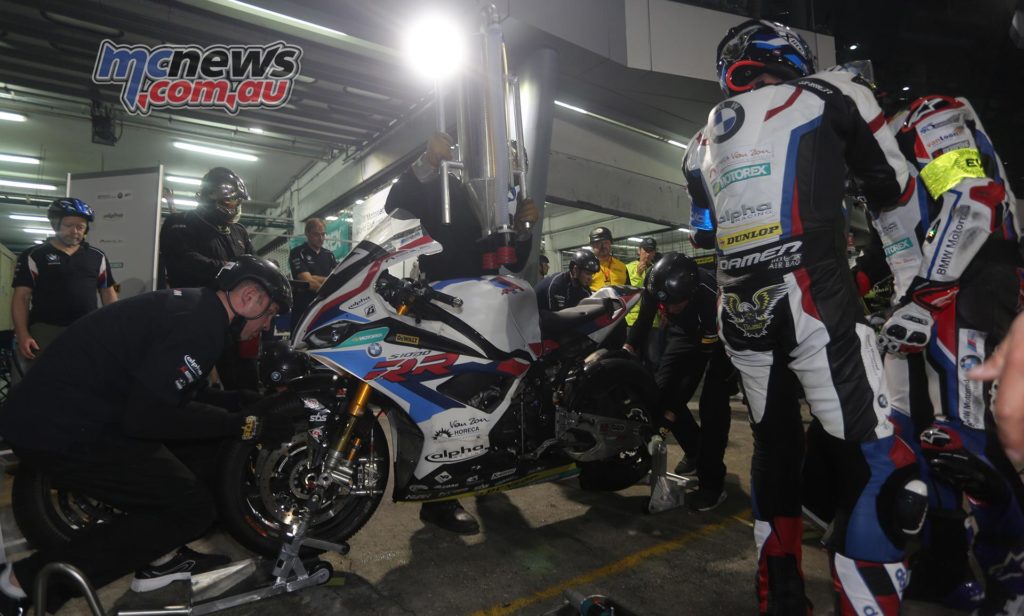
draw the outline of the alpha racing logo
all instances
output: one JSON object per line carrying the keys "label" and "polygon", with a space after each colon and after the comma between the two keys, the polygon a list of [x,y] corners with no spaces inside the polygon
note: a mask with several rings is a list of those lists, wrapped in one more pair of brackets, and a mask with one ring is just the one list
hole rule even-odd
{"label": "alpha racing logo", "polygon": [[200,47],[196,45],[118,45],[108,39],[101,43],[94,67],[92,81],[98,84],[118,84],[122,86],[121,101],[127,113],[146,116],[154,109],[173,108],[219,108],[234,116],[242,108],[278,109],[287,103],[293,90],[293,79],[299,74],[302,49],[279,41],[264,46],[246,45]]}

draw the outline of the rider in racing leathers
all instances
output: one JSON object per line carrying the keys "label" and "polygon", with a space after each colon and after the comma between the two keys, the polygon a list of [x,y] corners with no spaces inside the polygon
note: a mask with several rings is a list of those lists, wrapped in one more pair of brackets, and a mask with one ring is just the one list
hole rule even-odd
{"label": "rider in racing leathers", "polygon": [[753,19],[731,29],[718,47],[718,72],[726,99],[710,112],[708,124],[692,139],[682,164],[691,197],[695,243],[708,247],[717,240],[721,297],[720,328],[734,365],[741,373],[753,425],[752,495],[759,565],[757,583],[761,614],[809,614],[801,570],[801,507],[800,478],[804,438],[798,400],[801,385],[811,411],[827,432],[830,467],[839,469],[837,513],[828,540],[838,614],[898,614],[907,577],[903,560],[905,535],[918,529],[924,514],[924,484],[918,480],[914,452],[895,435],[889,420],[888,394],[873,331],[865,324],[845,255],[845,224],[842,203],[847,166],[862,182],[869,206],[875,211],[904,204],[914,189],[899,149],[871,92],[847,72],[815,72],[812,52],[801,36],[781,24]]}
{"label": "rider in racing leathers", "polygon": [[962,493],[966,493],[977,528],[973,550],[986,578],[986,597],[980,613],[1019,613],[1024,611],[1024,486],[999,445],[991,412],[992,388],[968,379],[965,372],[984,361],[1005,335],[1017,311],[1021,286],[1019,246],[1020,218],[1000,160],[976,113],[966,99],[932,95],[919,98],[890,122],[913,173],[919,180],[912,206],[878,214],[871,221],[882,242],[885,258],[893,272],[899,306],[883,327],[881,341],[887,351],[886,374],[892,388],[893,419],[900,434],[921,449],[930,466],[930,540],[914,572],[914,586],[927,597],[946,598],[968,576]]}

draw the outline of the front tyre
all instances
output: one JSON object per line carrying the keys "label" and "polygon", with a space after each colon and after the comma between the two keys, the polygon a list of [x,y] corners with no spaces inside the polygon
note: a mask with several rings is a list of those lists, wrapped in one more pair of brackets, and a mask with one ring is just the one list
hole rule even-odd
{"label": "front tyre", "polygon": [[[285,520],[289,513],[305,505],[313,491],[320,469],[308,466],[313,454],[309,447],[321,447],[304,432],[297,435],[290,444],[273,451],[256,445],[240,442],[230,443],[224,452],[219,499],[221,522],[227,532],[242,545],[257,554],[269,557],[276,557],[283,541],[282,533],[287,527]],[[371,482],[377,488],[372,495],[349,495],[341,493],[337,485],[331,485],[319,506],[314,509],[307,533],[309,537],[337,543],[347,540],[365,525],[380,504],[389,474],[390,455],[384,431],[379,422],[374,420],[370,438],[365,439],[358,455],[360,472],[372,476]],[[317,550],[303,549],[303,556],[314,555]]]}

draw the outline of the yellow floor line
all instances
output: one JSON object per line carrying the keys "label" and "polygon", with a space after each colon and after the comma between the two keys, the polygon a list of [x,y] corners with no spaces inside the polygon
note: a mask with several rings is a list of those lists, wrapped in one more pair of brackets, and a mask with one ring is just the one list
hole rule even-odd
{"label": "yellow floor line", "polygon": [[694,530],[668,541],[655,545],[625,557],[611,564],[587,572],[525,597],[516,599],[509,603],[474,612],[471,616],[503,616],[515,613],[529,605],[561,596],[565,590],[591,583],[599,579],[619,573],[636,566],[646,559],[676,550],[695,540],[708,536],[738,521],[747,523],[752,512],[748,510],[741,514]]}

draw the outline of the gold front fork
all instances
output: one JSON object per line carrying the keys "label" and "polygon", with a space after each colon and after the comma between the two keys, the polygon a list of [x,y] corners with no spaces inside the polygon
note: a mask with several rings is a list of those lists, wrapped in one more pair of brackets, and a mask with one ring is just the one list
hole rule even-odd
{"label": "gold front fork", "polygon": [[[359,420],[366,413],[366,406],[370,398],[372,390],[368,383],[361,383],[357,389],[348,407],[348,419],[344,429],[338,438],[334,442],[328,455],[327,466],[328,472],[337,479],[347,478],[351,485],[351,468],[361,442],[358,437],[353,439],[353,435]],[[408,305],[404,304],[397,309],[398,314],[403,315],[408,312]],[[349,448],[350,441],[352,446],[350,451],[346,452]]]}

